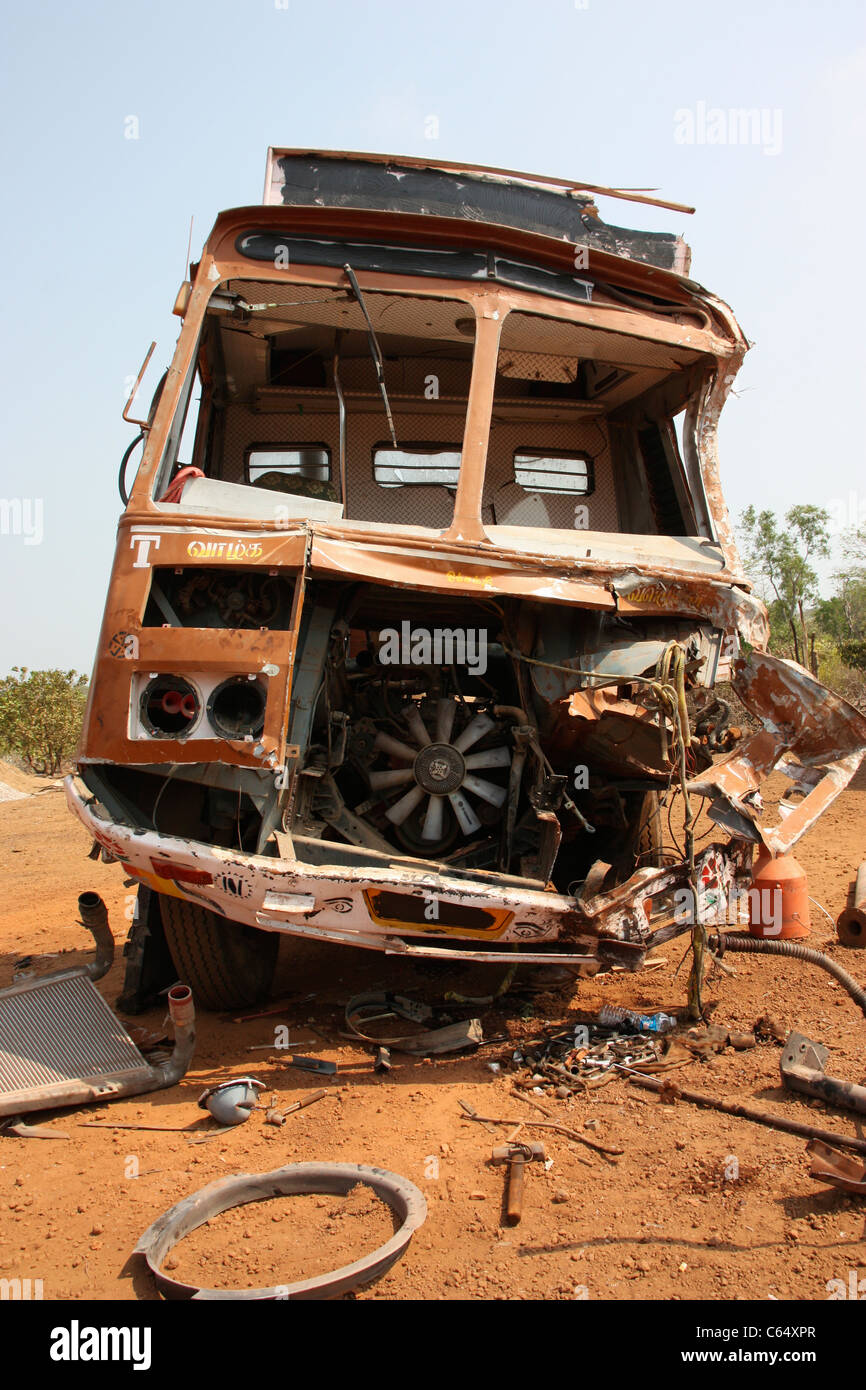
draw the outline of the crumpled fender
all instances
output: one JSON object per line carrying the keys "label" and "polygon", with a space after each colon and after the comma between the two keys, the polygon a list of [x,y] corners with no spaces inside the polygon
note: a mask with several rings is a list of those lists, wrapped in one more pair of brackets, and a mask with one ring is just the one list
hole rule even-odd
{"label": "crumpled fender", "polygon": [[[725,825],[736,836],[761,842],[772,855],[785,854],[814,823],[850,781],[866,754],[866,719],[848,702],[820,682],[799,664],[764,652],[753,652],[747,662],[737,662],[732,685],[749,711],[761,721],[763,728],[741,741],[737,748],[687,784],[689,792],[714,798],[709,817]],[[772,827],[761,822],[762,808],[752,800],[763,782],[784,758],[781,769],[796,782],[781,804],[782,819]]]}

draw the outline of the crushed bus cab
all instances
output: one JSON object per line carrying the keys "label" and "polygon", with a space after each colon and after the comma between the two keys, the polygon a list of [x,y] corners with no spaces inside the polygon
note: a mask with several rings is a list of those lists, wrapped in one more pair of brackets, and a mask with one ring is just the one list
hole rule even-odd
{"label": "crushed bus cab", "polygon": [[[720,411],[748,345],[729,307],[689,278],[690,252],[681,238],[602,223],[594,196],[653,201],[557,179],[406,158],[275,149],[269,152],[264,204],[222,212],[174,306],[183,323],[172,362],[139,429],[144,452],[124,508],[69,803],[103,851],[140,883],[147,906],[132,930],[134,950],[160,929],[175,966],[205,1008],[249,1003],[268,992],[281,933],[420,956],[565,965],[580,973],[640,965],[649,947],[690,927],[671,907],[683,886],[693,888],[699,908],[749,881],[754,852],[785,853],[852,777],[866,749],[866,720],[801,667],[767,654],[768,616],[742,569],[720,484],[717,438]],[[678,791],[686,804],[684,853],[663,850],[658,802]],[[758,787],[780,765],[793,780],[788,814],[772,825],[762,810]],[[735,728],[715,686],[730,681],[754,719],[754,729]],[[719,833],[695,846],[689,825],[702,796]]]}

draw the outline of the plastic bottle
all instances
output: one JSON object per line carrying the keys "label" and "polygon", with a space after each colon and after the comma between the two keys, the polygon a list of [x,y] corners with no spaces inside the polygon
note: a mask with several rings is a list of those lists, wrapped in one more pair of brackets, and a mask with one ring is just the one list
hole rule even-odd
{"label": "plastic bottle", "polygon": [[660,1012],[649,1016],[618,1006],[606,1005],[601,1008],[598,1018],[599,1024],[604,1027],[621,1026],[639,1033],[666,1033],[676,1027],[678,1020],[673,1016]]}

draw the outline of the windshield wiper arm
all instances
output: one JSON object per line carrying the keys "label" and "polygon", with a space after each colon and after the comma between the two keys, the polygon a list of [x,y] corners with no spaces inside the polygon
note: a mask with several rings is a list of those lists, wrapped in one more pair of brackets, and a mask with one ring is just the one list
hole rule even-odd
{"label": "windshield wiper arm", "polygon": [[354,294],[367,324],[369,344],[379,387],[383,401],[393,445],[395,449],[399,448],[384,378],[384,360],[368,310],[352,267],[347,263],[343,268],[349,280]]}

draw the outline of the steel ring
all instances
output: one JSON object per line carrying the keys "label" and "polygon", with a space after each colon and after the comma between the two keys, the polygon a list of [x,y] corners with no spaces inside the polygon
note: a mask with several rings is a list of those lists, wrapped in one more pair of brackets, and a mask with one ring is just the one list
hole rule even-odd
{"label": "steel ring", "polygon": [[[404,1177],[376,1167],[352,1164],[310,1162],[291,1164],[264,1174],[241,1174],[219,1179],[185,1198],[161,1215],[140,1238],[132,1255],[140,1257],[149,1268],[162,1294],[169,1299],[232,1300],[328,1299],[380,1278],[404,1254],[415,1230],[426,1220],[427,1202],[419,1189]],[[371,1188],[384,1201],[402,1224],[387,1242],[355,1262],[307,1280],[257,1289],[226,1290],[201,1288],[171,1278],[160,1268],[168,1252],[192,1231],[223,1211],[251,1202],[298,1194],[327,1194],[344,1196],[360,1183]]]}

